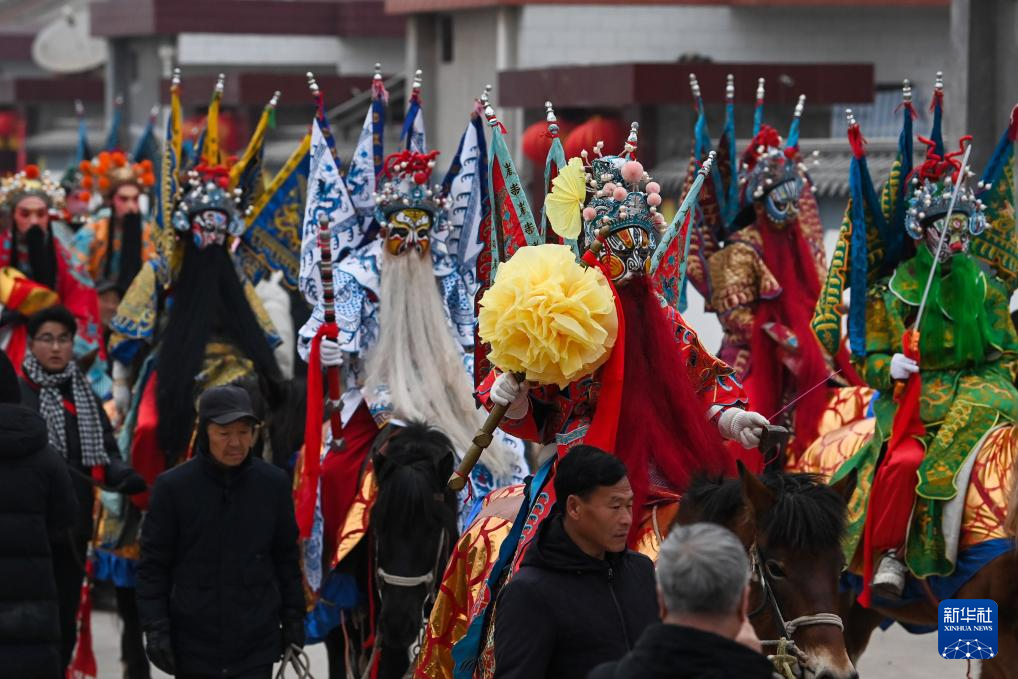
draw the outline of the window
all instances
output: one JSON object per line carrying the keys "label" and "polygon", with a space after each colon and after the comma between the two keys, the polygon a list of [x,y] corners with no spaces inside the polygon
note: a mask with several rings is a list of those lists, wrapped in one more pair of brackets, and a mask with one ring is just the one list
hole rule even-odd
{"label": "window", "polygon": [[441,63],[451,63],[454,58],[454,48],[453,17],[450,15],[441,15],[439,18],[439,36],[441,48]]}

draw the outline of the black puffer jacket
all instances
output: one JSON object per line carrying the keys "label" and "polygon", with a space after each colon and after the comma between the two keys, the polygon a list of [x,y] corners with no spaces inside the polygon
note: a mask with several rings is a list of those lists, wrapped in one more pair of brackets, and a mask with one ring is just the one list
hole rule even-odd
{"label": "black puffer jacket", "polygon": [[670,624],[655,624],[646,629],[633,650],[619,661],[601,665],[591,672],[589,679],[773,679],[773,667],[764,656],[732,640],[701,630]]}
{"label": "black puffer jacket", "polygon": [[[80,512],[72,533],[74,550],[83,554],[81,547],[92,537],[93,529],[92,514],[91,510],[94,496],[94,486],[90,480],[90,469],[84,467],[82,462],[80,436],[77,417],[67,406],[72,402],[72,385],[69,381],[61,387],[61,393],[65,403],[64,416],[65,438],[67,449],[66,464],[71,466],[71,479],[80,506],[90,510]],[[104,410],[100,398],[94,397],[99,410],[105,451],[111,459],[119,457],[120,452],[112,426]],[[40,407],[40,387],[24,377],[21,381],[21,404],[39,413]],[[66,540],[68,536],[64,535],[58,539]]]}
{"label": "black puffer jacket", "polygon": [[0,675],[25,679],[60,679],[63,675],[60,659],[60,631],[56,588],[51,558],[50,537],[64,533],[73,525],[79,510],[65,462],[47,443],[46,424],[36,412],[22,406],[3,404],[0,408]]}
{"label": "black puffer jacket", "polygon": [[284,619],[304,617],[304,600],[298,553],[298,536],[288,478],[283,471],[251,455],[239,466],[226,469],[201,449],[195,458],[157,477],[150,506],[142,528],[141,557],[137,575],[137,603],[144,630],[169,630],[178,673],[231,676],[275,662],[281,656],[281,624]]}
{"label": "black puffer jacket", "polygon": [[609,553],[604,561],[588,556],[570,539],[563,526],[561,514],[556,514],[541,524],[536,542],[529,547],[519,570],[500,594],[495,610],[495,679],[530,679],[541,677],[560,679],[583,679],[595,665],[620,658],[631,649],[645,628],[659,618],[653,562],[649,558],[632,551]]}

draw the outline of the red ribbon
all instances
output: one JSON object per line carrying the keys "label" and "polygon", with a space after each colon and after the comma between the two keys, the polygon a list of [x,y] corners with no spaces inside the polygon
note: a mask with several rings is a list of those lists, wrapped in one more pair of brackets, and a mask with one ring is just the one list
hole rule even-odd
{"label": "red ribbon", "polygon": [[618,321],[618,331],[616,340],[608,360],[601,368],[600,377],[600,389],[595,413],[583,442],[610,452],[615,451],[615,446],[622,400],[625,362],[625,320],[618,294],[605,267],[595,255],[588,250],[583,256],[583,261],[590,266],[598,268],[605,276],[613,295]]}
{"label": "red ribbon", "polygon": [[313,523],[320,475],[320,465],[324,408],[324,399],[322,389],[322,372],[320,351],[322,338],[337,339],[339,330],[335,323],[323,323],[312,340],[308,362],[307,385],[307,407],[305,425],[305,441],[294,496],[296,518],[301,539],[310,538]]}

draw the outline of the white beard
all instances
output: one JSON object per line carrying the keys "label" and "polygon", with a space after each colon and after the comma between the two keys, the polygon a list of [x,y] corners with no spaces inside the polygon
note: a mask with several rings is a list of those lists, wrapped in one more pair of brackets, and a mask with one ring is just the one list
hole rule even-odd
{"label": "white beard", "polygon": [[[379,340],[366,356],[364,386],[369,394],[381,385],[388,386],[394,417],[407,421],[418,420],[440,429],[450,438],[460,460],[487,415],[474,404],[472,381],[463,364],[461,347],[453,336],[436,282],[430,254],[421,257],[412,251],[396,257],[383,248],[380,265]],[[496,439],[480,459],[500,485],[510,482],[516,453]]]}

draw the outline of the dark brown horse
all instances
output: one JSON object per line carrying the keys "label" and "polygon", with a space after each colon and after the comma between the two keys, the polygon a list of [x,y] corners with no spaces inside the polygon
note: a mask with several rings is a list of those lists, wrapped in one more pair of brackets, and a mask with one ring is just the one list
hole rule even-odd
{"label": "dark brown horse", "polygon": [[[428,616],[449,555],[458,537],[457,526],[458,499],[445,484],[455,465],[452,443],[444,434],[422,423],[411,423],[405,426],[389,425],[379,433],[370,454],[378,491],[370,516],[370,539],[363,541],[337,568],[354,576],[361,592],[374,602],[350,617],[350,627],[333,630],[326,641],[329,653],[330,677],[371,676],[371,666],[376,662],[378,679],[398,679],[406,674],[417,651],[420,632]],[[363,651],[363,638],[373,638],[371,653]]]}
{"label": "dark brown horse", "polygon": [[[740,479],[697,479],[683,496],[676,521],[682,525],[708,520],[726,526],[738,535],[746,548],[754,568],[750,618],[758,635],[764,642],[786,638],[794,641],[799,660],[797,671],[802,675],[817,679],[856,679],[858,675],[847,651],[839,611],[839,579],[844,566],[840,542],[844,530],[846,501],[856,484],[854,475],[833,486],[828,486],[814,475],[771,472],[757,478],[740,466]],[[768,644],[764,652],[775,653],[774,644]]]}

